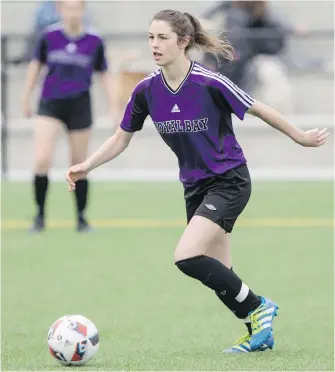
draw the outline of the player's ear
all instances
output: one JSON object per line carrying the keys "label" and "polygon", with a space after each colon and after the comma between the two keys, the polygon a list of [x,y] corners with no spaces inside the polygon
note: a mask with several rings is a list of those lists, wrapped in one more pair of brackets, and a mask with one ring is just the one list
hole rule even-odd
{"label": "player's ear", "polygon": [[181,49],[186,49],[186,48],[190,42],[190,36],[185,36],[181,38],[180,37],[178,44]]}

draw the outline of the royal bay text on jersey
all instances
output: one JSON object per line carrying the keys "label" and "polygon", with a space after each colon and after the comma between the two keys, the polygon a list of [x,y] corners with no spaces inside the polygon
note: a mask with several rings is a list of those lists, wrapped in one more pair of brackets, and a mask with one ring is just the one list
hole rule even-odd
{"label": "royal bay text on jersey", "polygon": [[202,118],[204,119],[188,120],[173,120],[161,122],[157,122],[153,121],[157,129],[160,134],[170,133],[191,132],[199,132],[208,130],[208,125],[207,127],[208,119],[209,118]]}

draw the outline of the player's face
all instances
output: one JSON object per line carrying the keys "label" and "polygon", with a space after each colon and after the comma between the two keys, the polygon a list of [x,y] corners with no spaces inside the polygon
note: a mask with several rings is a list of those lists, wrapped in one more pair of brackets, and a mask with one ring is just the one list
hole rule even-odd
{"label": "player's face", "polygon": [[67,24],[71,26],[77,26],[81,24],[82,22],[84,11],[84,6],[82,1],[80,0],[61,0],[59,6],[59,10],[62,20]]}
{"label": "player's face", "polygon": [[175,60],[179,57],[181,53],[184,53],[183,48],[178,42],[178,38],[177,34],[173,32],[170,26],[166,21],[158,20],[153,20],[149,28],[149,44],[155,61],[158,66],[164,66],[169,64]]}

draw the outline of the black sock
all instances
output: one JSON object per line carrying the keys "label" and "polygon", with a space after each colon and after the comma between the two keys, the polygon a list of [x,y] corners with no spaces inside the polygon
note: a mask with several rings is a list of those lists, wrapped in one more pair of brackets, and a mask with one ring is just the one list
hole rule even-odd
{"label": "black sock", "polygon": [[77,210],[78,217],[78,221],[84,218],[84,214],[87,203],[88,189],[88,182],[87,178],[82,180],[78,180],[76,183],[75,193]]}
{"label": "black sock", "polygon": [[232,270],[229,269],[219,261],[213,258],[202,255],[188,259],[183,260],[176,262],[177,267],[185,274],[199,280],[206,286],[214,290],[220,299],[238,318],[243,319],[247,318],[249,312],[257,308],[261,302],[260,298],[253,293]]}
{"label": "black sock", "polygon": [[48,179],[47,175],[43,175],[43,176],[39,175],[35,175],[34,182],[34,189],[35,201],[37,205],[38,209],[38,216],[43,217],[44,217],[44,209],[46,197],[48,186]]}
{"label": "black sock", "polygon": [[249,321],[245,321],[245,324],[248,330],[249,335],[252,335],[252,329],[250,319]]}
{"label": "black sock", "polygon": [[[244,319],[244,322],[247,328],[249,335],[252,335],[252,329],[250,319],[249,317],[248,317]],[[232,271],[234,271],[232,266],[230,269]],[[218,293],[216,293],[218,296],[221,301],[220,295],[219,297]]]}

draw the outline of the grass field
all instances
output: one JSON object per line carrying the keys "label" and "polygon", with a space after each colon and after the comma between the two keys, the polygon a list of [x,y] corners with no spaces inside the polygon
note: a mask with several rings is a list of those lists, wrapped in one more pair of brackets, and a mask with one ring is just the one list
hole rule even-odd
{"label": "grass field", "polygon": [[334,298],[333,275],[334,263],[333,184],[325,183],[255,183],[251,201],[237,225],[232,238],[235,270],[255,292],[269,297],[279,303],[280,315],[275,320],[275,349],[267,352],[230,356],[220,353],[244,332],[244,325],[225,309],[213,293],[198,282],[183,276],[173,265],[173,251],[184,226],[184,208],[181,185],[173,183],[115,183],[92,184],[89,214],[97,228],[93,234],[79,235],[74,232],[72,195],[68,194],[66,185],[54,183],[51,187],[48,204],[49,230],[38,236],[30,236],[27,231],[33,211],[30,186],[23,183],[3,183],[2,188],[2,370],[65,370],[48,355],[46,339],[49,326],[60,316],[70,313],[79,313],[91,319],[99,328],[101,344],[97,357],[80,370],[165,371],[169,370],[208,371],[276,370],[323,371],[334,369]]}

